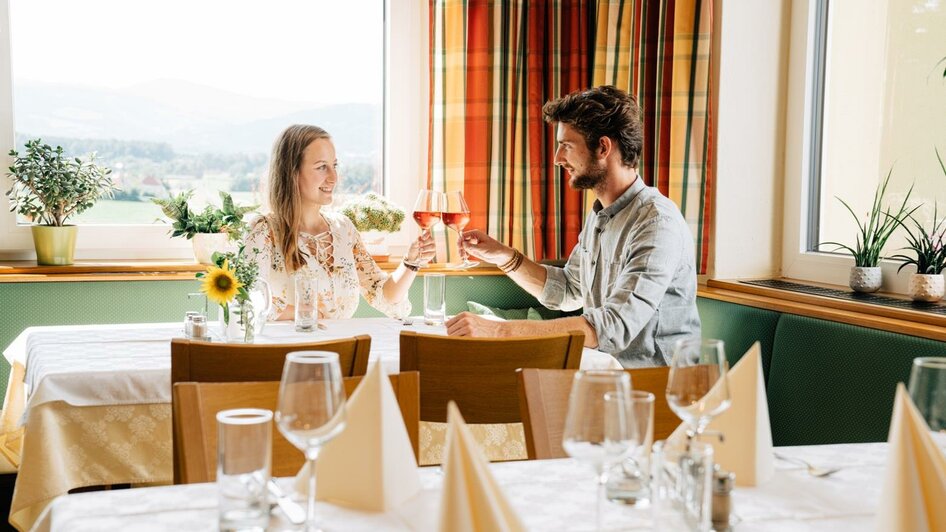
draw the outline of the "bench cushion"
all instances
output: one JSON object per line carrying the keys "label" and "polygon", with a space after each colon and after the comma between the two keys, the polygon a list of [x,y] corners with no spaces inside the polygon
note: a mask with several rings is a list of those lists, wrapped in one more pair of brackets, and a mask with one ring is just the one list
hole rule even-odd
{"label": "bench cushion", "polygon": [[698,297],[697,303],[701,321],[701,334],[703,338],[716,338],[724,341],[728,360],[731,368],[742,357],[755,341],[761,341],[763,373],[767,383],[772,356],[776,327],[780,316],[778,312],[706,298]]}

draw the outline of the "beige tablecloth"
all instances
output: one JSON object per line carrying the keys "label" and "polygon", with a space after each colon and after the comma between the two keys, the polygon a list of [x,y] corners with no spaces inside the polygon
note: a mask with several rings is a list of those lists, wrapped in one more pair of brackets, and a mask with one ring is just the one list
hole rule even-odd
{"label": "beige tablecloth", "polygon": [[[52,499],[78,487],[119,484],[164,484],[172,482],[172,461],[170,409],[170,340],[177,328],[177,324],[131,324],[84,326],[36,327],[25,330],[3,353],[14,366],[1,419],[8,421],[0,435],[0,453],[20,468],[11,506],[10,523],[26,531]],[[269,323],[258,342],[284,343],[322,340],[364,334],[372,335],[371,360],[380,360],[390,374],[399,368],[398,335],[405,328],[399,321],[383,318],[343,320],[324,320],[327,330],[315,334],[295,333],[289,323]],[[522,424],[471,426],[492,461],[522,459],[526,457]],[[420,430],[421,464],[439,463],[444,447],[445,425],[422,423]],[[613,357],[594,350],[584,350],[582,367],[620,367]],[[410,328],[426,333],[443,334],[443,328],[423,326],[416,321]],[[25,423],[25,433],[15,420]]]}

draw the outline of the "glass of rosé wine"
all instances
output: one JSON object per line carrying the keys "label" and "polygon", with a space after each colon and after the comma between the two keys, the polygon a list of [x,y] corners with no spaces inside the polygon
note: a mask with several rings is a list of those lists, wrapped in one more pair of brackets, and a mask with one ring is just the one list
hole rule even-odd
{"label": "glass of ros\u00e9 wine", "polygon": [[463,231],[470,220],[470,211],[461,192],[457,191],[446,193],[445,205],[441,217],[443,223],[454,230],[458,233],[458,248],[462,262],[450,267],[456,269],[464,269],[477,266],[480,262],[470,260],[469,256],[463,242]]}

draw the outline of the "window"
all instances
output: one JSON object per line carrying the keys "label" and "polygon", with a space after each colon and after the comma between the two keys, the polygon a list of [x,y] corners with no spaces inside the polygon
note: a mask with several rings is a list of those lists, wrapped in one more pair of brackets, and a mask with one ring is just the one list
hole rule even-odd
{"label": "window", "polygon": [[[935,203],[939,204],[939,217],[946,215],[946,177],[934,150],[946,159],[946,81],[943,76],[946,47],[941,38],[946,31],[946,3],[936,0],[905,2],[835,0],[808,0],[797,10],[793,19],[793,54],[797,43],[807,54],[807,62],[793,61],[791,91],[799,89],[803,78],[805,98],[790,97],[790,123],[787,156],[798,161],[786,165],[790,196],[797,192],[797,202],[786,202],[788,219],[798,213],[800,223],[785,225],[798,234],[786,235],[784,275],[845,285],[850,256],[824,253],[833,247],[817,245],[824,241],[854,242],[858,231],[853,218],[837,198],[845,199],[860,217],[869,210],[876,185],[892,171],[885,204],[901,202],[912,184],[911,204],[925,204],[914,215],[929,228]],[[897,263],[884,264],[885,286],[903,292],[909,275],[896,276]],[[892,254],[906,242],[900,229],[885,246],[885,254]]]}
{"label": "window", "polygon": [[[72,222],[82,225],[77,253],[80,258],[187,258],[187,241],[168,238],[158,209],[149,199],[194,188],[196,201],[219,203],[218,190],[230,191],[238,203],[265,204],[267,166],[273,140],[290,123],[321,125],[333,135],[342,170],[337,205],[349,194],[374,191],[393,195],[396,202],[408,208],[420,182],[423,154],[406,161],[403,152],[426,148],[426,140],[416,135],[389,135],[384,123],[408,124],[424,135],[427,129],[414,119],[427,101],[408,96],[399,110],[386,109],[384,102],[394,95],[416,91],[422,76],[385,80],[385,71],[425,68],[420,51],[420,1],[386,15],[385,0],[352,0],[344,2],[282,1],[196,2],[173,0],[128,3],[120,0],[0,0],[0,29],[9,24],[11,43],[0,42],[0,65],[13,65],[0,73],[0,110],[12,99],[12,118],[0,113],[1,126],[0,147],[4,153],[37,136],[76,155],[97,150],[100,161],[109,167],[122,190],[113,200],[102,200]],[[0,220],[0,258],[22,258],[32,248],[24,221],[11,216]],[[396,150],[399,154],[392,163],[383,156]],[[386,166],[398,170],[385,177]]]}

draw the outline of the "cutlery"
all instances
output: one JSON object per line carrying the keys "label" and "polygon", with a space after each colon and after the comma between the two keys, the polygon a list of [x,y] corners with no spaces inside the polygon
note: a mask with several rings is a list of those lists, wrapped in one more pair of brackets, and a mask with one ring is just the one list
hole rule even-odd
{"label": "cutlery", "polygon": [[812,464],[800,458],[789,457],[778,453],[774,453],[774,456],[778,459],[806,467],[808,474],[814,477],[822,478],[829,476],[839,471],[842,468],[838,467],[827,468],[815,466]]}
{"label": "cutlery", "polygon": [[300,525],[306,522],[306,512],[300,505],[290,499],[277,484],[275,480],[271,479],[267,485],[270,495],[276,499],[276,502],[288,520],[294,525]]}

